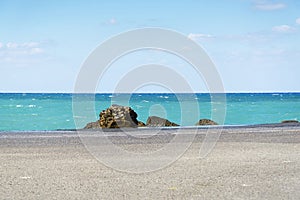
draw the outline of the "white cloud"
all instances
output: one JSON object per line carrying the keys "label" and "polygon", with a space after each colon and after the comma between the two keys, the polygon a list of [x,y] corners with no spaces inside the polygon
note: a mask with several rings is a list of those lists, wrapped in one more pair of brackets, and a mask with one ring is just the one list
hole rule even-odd
{"label": "white cloud", "polygon": [[15,49],[19,47],[20,46],[16,43],[10,42],[6,44],[6,47],[9,49]]}
{"label": "white cloud", "polygon": [[41,48],[32,48],[31,50],[30,48],[29,54],[33,55],[36,54],[40,54],[44,52],[45,51]]}
{"label": "white cloud", "polygon": [[271,29],[275,32],[284,33],[290,33],[295,31],[295,28],[292,27],[288,25],[282,25],[278,26],[275,26]]}
{"label": "white cloud", "polygon": [[275,3],[267,1],[261,0],[255,2],[255,8],[259,10],[263,10],[267,11],[278,10],[285,8],[287,6],[283,3]]}
{"label": "white cloud", "polygon": [[[24,54],[29,53],[27,54],[32,54],[32,52],[34,52],[41,53],[42,51],[41,44],[37,42],[28,42],[22,43],[8,42],[7,44],[6,42],[5,48],[7,52],[23,52]],[[3,47],[5,46],[1,44]]]}
{"label": "white cloud", "polygon": [[20,63],[24,64],[33,59],[35,60],[39,58],[39,55],[41,55],[44,53],[44,49],[42,48],[42,44],[38,42],[29,42],[21,43],[11,42],[5,43],[7,44],[0,43],[0,50],[1,48],[0,55],[0,64],[1,62],[8,63]]}
{"label": "white cloud", "polygon": [[213,36],[209,34],[200,34],[190,33],[188,36],[188,38],[192,40],[196,40],[203,39],[212,38]]}
{"label": "white cloud", "polygon": [[297,18],[296,21],[297,24],[300,25],[300,18]]}
{"label": "white cloud", "polygon": [[40,46],[41,45],[37,42],[26,42],[28,43],[24,43],[20,46],[31,48]]}
{"label": "white cloud", "polygon": [[117,24],[117,20],[115,18],[111,18],[107,23],[108,24],[113,25]]}

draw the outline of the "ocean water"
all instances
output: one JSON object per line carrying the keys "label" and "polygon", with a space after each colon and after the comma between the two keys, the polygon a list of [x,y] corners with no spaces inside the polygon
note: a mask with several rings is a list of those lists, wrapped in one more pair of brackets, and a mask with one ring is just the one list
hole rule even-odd
{"label": "ocean water", "polygon": [[[214,98],[209,94],[122,94],[79,94],[81,95],[69,94],[15,93],[0,93],[0,131],[19,131],[68,129],[83,128],[86,123],[96,120],[100,112],[113,104],[117,104],[130,106],[138,113],[138,120],[145,122],[150,115],[157,115],[184,126],[192,126],[201,118],[209,118],[217,119],[218,124],[224,118],[224,125],[244,125],[253,124],[276,123],[289,119],[300,120],[300,93],[233,93],[220,95],[227,98],[225,103],[222,98]],[[217,109],[221,110],[226,107],[226,115],[219,117],[223,113]]]}

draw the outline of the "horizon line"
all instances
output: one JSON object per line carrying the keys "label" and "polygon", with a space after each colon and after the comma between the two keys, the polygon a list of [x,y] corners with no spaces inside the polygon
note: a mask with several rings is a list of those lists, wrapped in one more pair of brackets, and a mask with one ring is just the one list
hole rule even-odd
{"label": "horizon line", "polygon": [[152,92],[154,91],[148,92],[103,92],[96,92],[92,93],[86,92],[74,92],[76,93],[68,92],[63,92],[61,91],[57,92],[49,91],[51,92],[39,91],[28,91],[24,92],[18,91],[0,91],[0,94],[237,94],[241,93],[248,94],[255,94],[266,93],[264,94],[271,93],[277,93],[281,94],[286,93],[300,93],[300,91],[238,91],[218,92],[205,92],[197,91],[193,93],[189,92],[180,92],[176,93],[168,92]]}

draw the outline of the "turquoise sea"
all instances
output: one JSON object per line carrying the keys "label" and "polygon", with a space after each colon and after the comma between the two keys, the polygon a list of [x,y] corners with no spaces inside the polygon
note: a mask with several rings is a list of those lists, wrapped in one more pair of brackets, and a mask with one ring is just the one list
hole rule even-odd
{"label": "turquoise sea", "polygon": [[[154,94],[147,94],[143,93],[137,94],[83,94],[77,95],[73,94],[25,93],[0,93],[0,131],[20,131],[41,130],[76,129],[74,120],[77,121],[78,128],[82,128],[88,122],[92,121],[97,118],[100,111],[105,109],[113,104],[128,105],[132,107],[137,113],[140,121],[146,122],[149,115],[157,115],[184,126],[192,126],[201,118],[211,118],[212,110],[215,109],[212,105],[219,102],[211,102],[211,94],[164,94],[160,93]],[[277,123],[283,120],[291,119],[300,120],[300,93],[231,93],[223,95],[227,97],[225,104],[226,108],[225,125],[245,125],[254,124]],[[92,102],[93,108],[95,115],[89,117],[85,109],[92,109],[82,102],[81,113],[73,113],[73,101],[78,96],[84,96]],[[199,119],[188,115],[189,111],[193,111],[199,108]],[[186,112],[180,111],[183,106]]]}

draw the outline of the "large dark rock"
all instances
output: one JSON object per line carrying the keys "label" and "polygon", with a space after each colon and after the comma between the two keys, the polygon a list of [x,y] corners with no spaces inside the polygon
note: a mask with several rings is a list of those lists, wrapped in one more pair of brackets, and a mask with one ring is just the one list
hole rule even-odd
{"label": "large dark rock", "polygon": [[129,107],[122,106],[118,105],[112,105],[112,106],[103,111],[99,114],[100,118],[98,121],[89,123],[85,126],[85,129],[106,128],[115,128],[132,127],[145,126],[144,122],[139,122],[137,119],[137,114],[134,110]]}
{"label": "large dark rock", "polygon": [[177,124],[169,121],[169,120],[155,116],[152,116],[148,117],[146,124],[146,126],[159,127],[163,127],[176,126],[180,126]]}
{"label": "large dark rock", "polygon": [[194,125],[199,126],[214,125],[219,125],[217,123],[212,120],[208,119],[201,119]]}

